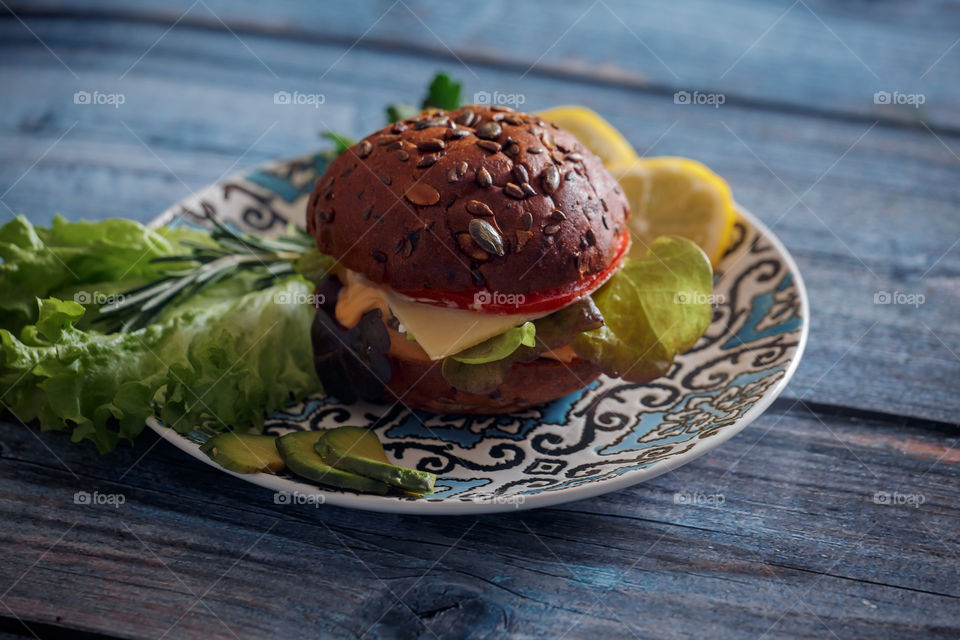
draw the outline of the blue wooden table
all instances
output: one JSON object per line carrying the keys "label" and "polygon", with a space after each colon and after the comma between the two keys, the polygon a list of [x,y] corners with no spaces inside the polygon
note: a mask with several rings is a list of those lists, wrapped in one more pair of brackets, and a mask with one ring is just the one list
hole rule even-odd
{"label": "blue wooden table", "polygon": [[[534,110],[561,103],[583,103],[603,114],[643,153],[699,158],[729,180],[738,201],[772,227],[796,257],[811,294],[812,322],[808,352],[783,397],[751,427],[704,458],[632,489],[551,509],[475,518],[421,518],[273,504],[271,493],[213,470],[149,435],[107,457],[6,415],[0,425],[0,638],[525,637],[575,638],[790,637],[958,637],[960,631],[960,457],[957,422],[960,396],[960,2],[834,4],[815,0],[643,2],[636,1],[435,3],[407,0],[347,3],[85,0],[2,1],[0,14],[0,216],[24,213],[35,221],[123,216],[146,221],[173,202],[235,170],[317,149],[327,128],[359,136],[380,124],[385,102],[417,99],[432,73],[445,69],[464,82],[468,98],[485,91]],[[322,94],[322,105],[275,105],[276,91]],[[677,491],[722,494],[722,505],[675,505]],[[123,496],[122,505],[75,505],[77,490]]]}

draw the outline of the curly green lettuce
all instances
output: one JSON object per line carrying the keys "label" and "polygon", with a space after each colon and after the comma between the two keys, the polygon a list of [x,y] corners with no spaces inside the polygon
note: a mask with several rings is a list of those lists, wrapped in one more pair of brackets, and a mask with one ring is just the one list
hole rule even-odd
{"label": "curly green lettuce", "polygon": [[441,373],[452,386],[469,393],[487,393],[501,385],[514,363],[532,361],[547,351],[569,345],[579,357],[594,363],[607,375],[639,383],[647,382],[667,373],[676,355],[692,348],[709,325],[711,318],[712,268],[702,250],[694,242],[675,236],[664,236],[654,241],[647,256],[640,259],[626,258],[622,267],[603,287],[579,302],[533,322],[528,336],[535,343],[521,342],[521,327],[514,328],[479,345],[444,359]]}
{"label": "curly green lettuce", "polygon": [[640,259],[626,259],[622,268],[602,287],[591,296],[605,320],[602,327],[581,333],[572,340],[571,345],[577,355],[596,364],[605,374],[638,383],[648,382],[667,373],[676,355],[690,349],[709,326],[711,319],[712,268],[703,251],[692,241],[676,236],[661,236],[653,242],[647,255]]}
{"label": "curly green lettuce", "polygon": [[167,228],[149,229],[132,220],[115,219],[93,222],[69,222],[57,215],[49,228],[35,227],[23,215],[0,227],[0,292],[0,327],[16,332],[37,319],[37,299],[47,297],[70,299],[92,295],[106,296],[158,278],[164,270],[176,265],[151,262],[154,258],[185,253],[183,242],[203,243],[208,241],[207,234],[186,228],[174,229]]}
{"label": "curly green lettuce", "polygon": [[[56,235],[20,219],[0,228],[0,237],[6,241],[0,282],[16,281],[12,274],[30,275],[33,268],[46,272],[47,280],[33,279],[39,297],[30,297],[24,288],[5,298],[0,333],[0,409],[7,409],[24,422],[38,420],[42,430],[69,430],[74,441],[91,440],[101,452],[111,451],[123,439],[132,439],[142,431],[146,419],[158,413],[164,424],[187,433],[204,423],[213,428],[262,428],[264,414],[321,388],[314,369],[309,331],[314,309],[308,302],[314,286],[299,276],[286,277],[263,289],[255,272],[244,271],[204,290],[186,302],[167,309],[153,324],[132,333],[105,333],[85,328],[84,320],[95,307],[47,295],[51,292],[86,288],[120,291],[154,275],[142,254],[154,257],[182,252],[177,236],[200,242],[205,234],[195,231],[148,230],[130,221],[68,223],[55,220]],[[140,254],[123,246],[128,241]]]}

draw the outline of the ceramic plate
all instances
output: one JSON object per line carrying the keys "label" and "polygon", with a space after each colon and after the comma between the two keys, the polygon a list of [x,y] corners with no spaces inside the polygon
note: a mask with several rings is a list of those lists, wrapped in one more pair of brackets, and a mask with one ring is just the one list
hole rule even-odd
{"label": "ceramic plate", "polygon": [[[231,474],[274,491],[276,503],[320,503],[378,511],[429,514],[480,513],[547,506],[611,492],[662,474],[703,454],[735,435],[761,414],[783,390],[801,358],[808,331],[808,297],[795,263],[778,239],[751,214],[741,209],[731,247],[717,270],[713,322],[693,350],[678,357],[669,375],[642,386],[602,377],[583,390],[547,405],[504,416],[441,415],[409,410],[401,405],[344,404],[319,394],[268,418],[267,432],[279,435],[294,430],[322,429],[345,424],[367,426],[376,430],[388,453],[398,464],[437,473],[436,493],[422,499],[376,496],[318,487],[286,474]],[[290,221],[302,226],[306,202],[315,180],[325,171],[326,160],[320,155],[274,163],[214,185],[167,210],[153,224],[188,222],[203,225],[205,209],[249,232],[267,235],[279,234]],[[226,472],[198,449],[207,437],[199,432],[183,435],[154,421],[149,425],[167,440],[189,454]]]}

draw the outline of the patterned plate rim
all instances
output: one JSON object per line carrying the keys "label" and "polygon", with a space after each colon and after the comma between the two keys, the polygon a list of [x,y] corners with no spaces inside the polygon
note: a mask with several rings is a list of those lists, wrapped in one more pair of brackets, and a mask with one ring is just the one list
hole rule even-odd
{"label": "patterned plate rim", "polygon": [[[172,429],[162,425],[153,417],[146,424],[165,440],[191,456],[225,473],[275,492],[298,493],[303,496],[315,496],[323,504],[379,512],[427,515],[458,515],[503,512],[546,507],[593,497],[620,490],[669,472],[716,448],[744,429],[764,412],[782,392],[794,374],[804,352],[809,332],[809,299],[803,279],[792,256],[777,236],[749,211],[737,204],[737,213],[751,224],[774,248],[793,276],[800,301],[801,319],[800,335],[793,358],[789,362],[782,377],[759,398],[736,422],[725,427],[706,440],[700,440],[688,450],[642,469],[633,470],[611,479],[588,483],[560,491],[539,493],[527,496],[522,503],[509,503],[448,500],[430,501],[333,491],[271,474],[240,474],[224,469],[200,451],[199,445]],[[152,221],[152,225],[165,224],[170,218],[169,211]]]}

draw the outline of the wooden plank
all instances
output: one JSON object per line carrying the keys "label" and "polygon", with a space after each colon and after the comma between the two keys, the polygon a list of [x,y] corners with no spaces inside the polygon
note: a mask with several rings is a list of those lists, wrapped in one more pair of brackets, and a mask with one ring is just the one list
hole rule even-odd
{"label": "wooden plank", "polygon": [[[788,394],[813,401],[951,422],[959,406],[953,381],[960,372],[960,335],[952,328],[960,308],[957,292],[959,267],[956,174],[960,161],[943,144],[960,150],[960,138],[793,114],[759,114],[754,109],[726,105],[721,109],[677,110],[669,99],[611,87],[579,86],[533,75],[520,84],[503,73],[501,87],[525,91],[532,108],[576,100],[590,105],[610,119],[640,150],[654,154],[688,155],[704,161],[731,182],[737,199],[773,227],[797,258],[810,290],[813,313],[810,349]],[[38,21],[38,35],[70,60],[83,79],[78,82],[16,25],[0,23],[3,53],[9,62],[0,72],[0,81],[19,90],[0,95],[0,183],[11,187],[2,200],[12,209],[44,222],[56,210],[71,218],[125,216],[143,220],[232,169],[252,166],[264,159],[308,153],[319,145],[316,133],[328,127],[357,135],[382,122],[381,106],[392,99],[415,99],[438,63],[435,59],[357,51],[344,58],[321,84],[316,84],[316,69],[332,63],[342,54],[338,48],[264,38],[245,39],[262,64],[233,36],[178,28],[170,32],[120,83],[116,80],[143,52],[143,42],[154,42],[164,30],[135,24],[92,26],[78,32],[70,21]],[[321,90],[327,99],[321,108],[274,106],[274,90]],[[127,101],[119,108],[72,104],[74,90],[122,91]],[[874,296],[881,291],[924,295],[923,306],[874,304]]]}
{"label": "wooden plank", "polygon": [[[18,424],[0,424],[5,499],[0,500],[0,561],[15,584],[3,600],[28,622],[52,623],[127,637],[158,637],[177,621],[173,637],[298,637],[315,635],[389,637],[463,637],[466,633],[531,637],[688,637],[708,626],[716,638],[772,635],[798,637],[954,637],[960,629],[958,565],[960,514],[955,498],[960,459],[933,425],[908,425],[816,414],[781,403],[749,429],[702,459],[637,487],[558,508],[477,518],[424,518],[272,504],[272,494],[198,463],[151,435],[105,459],[57,434],[34,434]],[[73,504],[77,490],[125,496],[120,507]],[[877,491],[915,497],[916,506],[874,503]],[[713,496],[712,504],[678,504],[677,496]]]}
{"label": "wooden plank", "polygon": [[19,620],[11,616],[7,618],[0,616],[0,629],[6,628],[10,629],[11,633],[0,631],[0,640],[23,640],[23,638],[39,638],[43,640],[113,640],[118,637],[96,632],[86,632],[56,624],[44,624]]}
{"label": "wooden plank", "polygon": [[[241,35],[267,33],[314,42],[330,42],[342,52],[352,47],[391,51],[399,47],[439,56],[482,89],[503,91],[497,77],[486,74],[485,65],[492,63],[516,77],[531,70],[564,78],[577,78],[672,95],[677,90],[723,93],[728,103],[747,103],[775,109],[790,107],[843,117],[880,118],[916,127],[919,120],[956,131],[960,126],[960,88],[954,80],[960,73],[960,51],[956,47],[960,21],[957,2],[865,4],[783,0],[774,3],[739,0],[721,5],[705,0],[672,3],[626,0],[564,2],[495,0],[465,14],[461,5],[418,1],[361,3],[347,11],[335,3],[264,3],[211,0],[199,6],[189,0],[162,3],[114,1],[44,0],[11,4],[28,19],[48,15],[68,15],[99,20],[132,19],[166,25],[176,22],[223,31],[225,23]],[[925,102],[920,105],[873,102],[876,91],[922,94]]]}
{"label": "wooden plank", "polygon": [[[853,418],[808,412],[785,399],[749,430],[704,459],[639,487],[594,500],[538,512],[473,519],[429,519],[274,506],[270,494],[212,470],[148,436],[135,447],[104,459],[56,434],[40,435],[48,450],[23,426],[0,423],[0,462],[4,484],[0,533],[4,599],[40,637],[157,637],[177,622],[169,637],[360,636],[387,637],[540,636],[603,637],[690,637],[708,625],[718,638],[749,635],[954,637],[959,633],[957,459],[951,427],[864,413]],[[777,228],[797,254],[815,299],[812,349],[791,391],[830,403],[953,420],[956,334],[949,331],[956,303],[956,259],[949,253],[927,279],[923,272],[955,239],[956,165],[935,139],[880,127],[863,138],[806,198],[813,210],[788,211],[790,190],[801,194],[867,129],[852,118],[832,123],[798,114],[759,117],[753,108],[722,109],[710,120],[704,110],[684,116],[656,147],[676,154],[698,152],[733,181],[739,198]],[[13,185],[38,157],[44,160],[2,197],[17,209],[58,208],[71,215],[148,217],[171,200],[220,176],[269,124],[270,91],[310,83],[312,62],[331,64],[341,49],[248,39],[282,79],[276,80],[231,37],[180,39],[158,46],[158,60],[131,74],[129,111],[74,110],[68,95],[78,88],[118,87],[117,77],[163,29],[112,28],[81,33],[65,22],[53,47],[82,72],[77,85],[29,38],[0,38],[6,61],[0,81],[18,91],[0,93],[1,190]],[[282,121],[242,159],[241,165],[314,148],[317,119],[359,134],[389,96],[416,91],[439,58],[369,55],[349,63],[322,90],[338,97],[319,111],[284,112]],[[651,146],[673,121],[659,97],[539,78],[530,80],[529,96],[544,103],[581,92],[641,146]],[[895,286],[928,295],[921,308],[870,304],[876,289]],[[121,507],[74,505],[77,490],[124,495]],[[675,493],[724,496],[721,507],[675,504]],[[0,633],[26,633],[0,610]],[[124,128],[120,116],[160,156],[159,160]],[[881,23],[902,17],[886,9],[869,12]],[[745,141],[732,153],[717,132]],[[77,127],[49,152],[50,144],[77,119]],[[900,505],[875,504],[874,492],[889,496]],[[819,216],[839,237],[831,240]]]}

